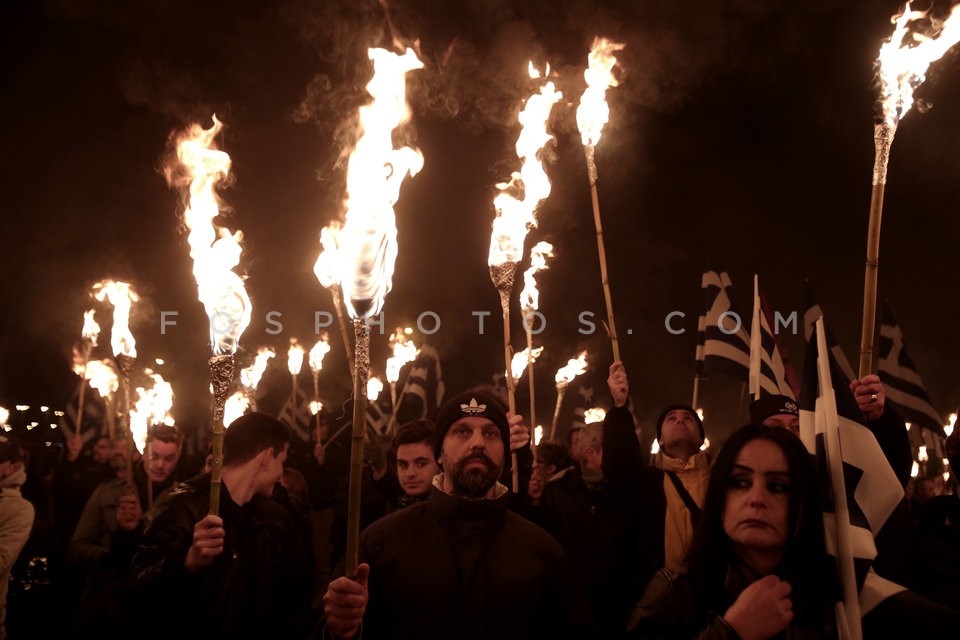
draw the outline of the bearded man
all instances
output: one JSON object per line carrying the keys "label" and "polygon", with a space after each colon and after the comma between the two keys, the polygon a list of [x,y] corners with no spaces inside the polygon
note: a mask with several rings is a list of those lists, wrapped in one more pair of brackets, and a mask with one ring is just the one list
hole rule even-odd
{"label": "bearded man", "polygon": [[468,639],[481,638],[528,639],[532,637],[565,638],[578,631],[572,588],[562,548],[548,533],[507,509],[508,489],[497,481],[509,460],[510,424],[522,421],[519,416],[509,417],[498,399],[477,390],[455,396],[441,408],[436,421],[433,449],[443,471],[434,478],[429,500],[395,512],[368,527],[361,536],[357,580],[341,577],[331,583],[324,598],[327,630],[333,638],[354,638],[360,631],[369,638]]}

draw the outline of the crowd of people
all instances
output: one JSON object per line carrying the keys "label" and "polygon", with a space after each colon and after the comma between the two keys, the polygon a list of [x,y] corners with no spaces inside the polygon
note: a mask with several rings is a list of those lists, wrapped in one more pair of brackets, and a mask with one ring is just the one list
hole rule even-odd
{"label": "crowd of people", "polygon": [[[713,457],[703,451],[704,424],[691,406],[666,405],[655,426],[659,452],[654,460],[641,448],[631,410],[626,369],[617,361],[608,374],[611,407],[602,422],[571,430],[564,441],[530,446],[530,431],[520,415],[510,415],[494,388],[478,387],[450,397],[433,416],[401,425],[390,438],[368,438],[364,445],[358,567],[354,576],[345,575],[349,442],[331,437],[331,424],[322,424],[306,446],[281,421],[264,413],[248,413],[232,423],[224,438],[222,482],[212,485],[208,459],[183,456],[183,436],[175,425],[151,429],[149,461],[140,458],[124,439],[70,437],[62,457],[30,491],[24,449],[10,435],[0,435],[0,639],[73,632],[81,637],[117,637],[134,632],[150,637],[415,638],[651,638],[835,638],[846,634],[836,610],[841,588],[834,556],[825,541],[823,495],[813,457],[800,440],[798,405],[783,396],[765,396],[751,405],[750,423],[735,431]],[[955,495],[941,495],[924,477],[911,482],[912,455],[902,419],[887,405],[879,378],[868,376],[851,384],[854,398],[902,487],[914,486],[877,536],[876,574],[906,587],[893,605],[863,618],[864,638],[884,638],[960,632],[960,503]],[[959,433],[946,441],[952,465],[960,465]],[[211,491],[219,491],[219,514],[209,513]]]}

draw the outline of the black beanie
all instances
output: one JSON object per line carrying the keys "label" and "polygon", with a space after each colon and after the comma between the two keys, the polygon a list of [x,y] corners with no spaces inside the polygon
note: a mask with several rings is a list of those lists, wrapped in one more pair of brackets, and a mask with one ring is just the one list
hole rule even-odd
{"label": "black beanie", "polygon": [[705,434],[703,424],[698,414],[691,406],[683,404],[675,404],[666,407],[661,413],[658,419],[656,427],[656,438],[658,442],[661,437],[661,431],[664,420],[671,411],[678,410],[684,410],[691,413],[698,426],[700,434],[701,442],[703,442],[705,438]]}
{"label": "black beanie", "polygon": [[759,399],[752,402],[749,408],[750,412],[751,422],[755,424],[762,424],[765,419],[771,416],[783,414],[788,415],[799,416],[798,404],[792,399],[783,395],[770,394],[768,395],[762,395]]}
{"label": "black beanie", "polygon": [[499,400],[487,393],[476,391],[468,391],[453,397],[446,402],[440,409],[435,422],[433,446],[435,457],[439,458],[442,451],[442,445],[448,430],[455,422],[463,418],[476,417],[486,418],[492,421],[499,429],[504,445],[505,460],[509,460],[510,442],[509,424],[505,410]]}

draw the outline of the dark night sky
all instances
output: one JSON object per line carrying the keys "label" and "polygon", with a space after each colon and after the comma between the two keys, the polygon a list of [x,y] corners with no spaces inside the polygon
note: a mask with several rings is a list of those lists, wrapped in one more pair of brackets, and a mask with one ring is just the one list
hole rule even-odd
{"label": "dark night sky", "polygon": [[[589,348],[599,389],[612,356],[603,337],[577,334],[581,310],[604,314],[583,155],[572,119],[590,40],[598,33],[624,41],[622,86],[608,93],[613,115],[598,149],[602,209],[614,304],[639,416],[648,424],[663,404],[690,398],[701,273],[713,258],[733,277],[737,305],[748,315],[753,271],[776,310],[802,312],[802,279],[809,276],[835,333],[853,362],[859,340],[865,240],[873,156],[874,59],[899,3],[858,1],[716,0],[653,2],[424,0],[391,2],[399,35],[419,39],[427,68],[409,82],[417,142],[425,156],[425,170],[405,186],[398,205],[399,255],[393,289],[385,305],[387,331],[432,309],[444,322],[430,342],[439,347],[450,392],[487,379],[502,363],[498,299],[485,268],[495,184],[515,168],[513,118],[529,88],[524,78],[527,60],[552,63],[566,99],[555,111],[556,160],[548,169],[554,188],[526,245],[544,238],[555,244],[558,256],[540,277],[548,354],[538,377],[541,422],[547,420],[554,401],[552,373],[579,348]],[[4,20],[4,249],[0,309],[0,404],[63,404],[77,382],[68,366],[92,283],[104,277],[131,278],[145,299],[131,323],[143,363],[160,356],[179,396],[174,413],[190,422],[203,419],[208,336],[179,219],[178,197],[159,174],[170,131],[216,112],[228,126],[219,143],[233,158],[235,183],[221,194],[233,209],[226,226],[245,233],[244,267],[255,318],[240,343],[284,348],[292,335],[312,345],[312,310],[333,310],[312,272],[321,227],[340,214],[345,176],[336,166],[348,116],[355,111],[370,73],[365,47],[385,44],[383,12],[375,0],[280,0],[276,2],[50,0],[24,3]],[[918,95],[933,106],[926,114],[914,110],[902,122],[892,150],[881,247],[880,298],[890,300],[937,409],[946,414],[960,403],[957,273],[954,247],[960,231],[956,149],[960,147],[960,62],[952,52],[933,68]],[[703,388],[709,430],[724,434],[733,424],[738,384],[715,376]],[[338,337],[323,378],[330,387],[348,385]],[[687,333],[672,337],[662,326],[667,312],[685,311]],[[268,336],[264,316],[270,310],[282,311],[283,335]],[[179,310],[179,326],[160,336],[159,311]],[[473,310],[493,311],[486,335],[479,336]],[[286,367],[276,366],[263,384],[284,389]],[[795,365],[802,358],[802,336],[785,339]],[[382,371],[386,337],[375,342],[376,367]],[[98,356],[109,352],[105,334]]]}

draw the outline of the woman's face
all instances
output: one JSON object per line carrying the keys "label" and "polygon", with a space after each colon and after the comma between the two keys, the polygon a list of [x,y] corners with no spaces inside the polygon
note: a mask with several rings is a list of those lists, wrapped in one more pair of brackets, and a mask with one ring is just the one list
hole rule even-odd
{"label": "woman's face", "polygon": [[783,549],[788,539],[790,500],[791,494],[789,467],[782,449],[775,443],[762,439],[753,439],[739,451],[729,478],[723,509],[723,528],[736,547],[745,550],[770,552]]}

